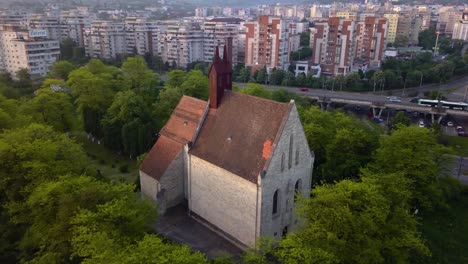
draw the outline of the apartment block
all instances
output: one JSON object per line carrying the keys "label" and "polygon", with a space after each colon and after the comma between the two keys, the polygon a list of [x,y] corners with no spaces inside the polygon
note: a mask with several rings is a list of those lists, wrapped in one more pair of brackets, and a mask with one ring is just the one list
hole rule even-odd
{"label": "apartment block", "polygon": [[60,53],[59,42],[48,38],[46,30],[29,30],[23,29],[18,26],[12,26],[4,25],[0,27],[0,69],[10,73],[13,77],[17,71],[21,69],[27,69],[32,76],[45,76],[50,68],[58,59]]}
{"label": "apartment block", "polygon": [[386,18],[371,17],[367,17],[364,21],[356,22],[356,28],[355,47],[354,58],[362,61],[366,63],[372,67],[379,67],[380,63],[383,58],[384,52],[386,45],[386,39],[388,28],[388,22]]}
{"label": "apartment block", "polygon": [[245,23],[246,30],[245,51],[245,65],[251,67],[253,71],[265,67],[268,69],[276,68],[287,69],[289,65],[289,25],[292,21],[283,18],[270,16],[259,16],[258,20]]}
{"label": "apartment block", "polygon": [[404,36],[408,38],[408,44],[412,44],[414,45],[418,43],[418,38],[421,27],[422,22],[417,13],[417,9],[410,9],[412,10],[407,10],[399,12],[398,23],[397,28],[396,37],[400,36]]}
{"label": "apartment block", "polygon": [[202,24],[201,28],[203,32],[203,60],[209,63],[213,61],[213,56],[215,53],[215,48],[219,47],[220,54],[223,54],[224,45],[227,45],[226,41],[228,38],[232,39],[231,48],[232,46],[232,54],[231,61],[233,65],[238,64],[239,60],[239,37],[238,39],[240,24],[243,20],[234,18],[217,18],[206,21]]}
{"label": "apartment block", "polygon": [[43,15],[34,15],[29,17],[28,21],[28,25],[30,29],[37,29],[46,30],[49,38],[52,39],[62,41],[63,34],[62,33],[62,27],[61,22],[59,17],[50,17]]}
{"label": "apartment block", "polygon": [[455,23],[461,20],[462,18],[463,13],[452,8],[445,11],[440,12],[439,15],[439,30],[442,34],[449,35],[451,36],[453,34]]}
{"label": "apartment block", "polygon": [[452,39],[468,41],[468,12],[465,12],[462,17],[462,19],[458,20],[454,25]]}
{"label": "apartment block", "polygon": [[92,22],[90,26],[84,29],[84,44],[87,56],[95,58],[108,59],[114,59],[120,56],[127,54],[127,50],[125,34],[125,22],[117,22],[97,20]]}
{"label": "apartment block", "polygon": [[315,27],[310,29],[311,32],[310,43],[313,53],[312,54],[312,62],[316,64],[320,64],[322,70],[322,74],[332,76],[339,74],[346,74],[350,72],[353,63],[354,51],[354,37],[355,23],[353,20],[336,17],[332,17],[327,20],[329,21],[315,23]]}
{"label": "apartment block", "polygon": [[175,22],[161,27],[159,42],[159,46],[162,59],[170,63],[174,63],[179,67],[186,67],[189,63],[197,61],[204,61],[204,56],[203,41],[204,37],[203,32],[197,24]]}
{"label": "apartment block", "polygon": [[396,38],[399,15],[398,13],[386,13],[382,16],[387,19],[388,23],[388,27],[387,42],[390,43],[394,43]]}
{"label": "apartment block", "polygon": [[126,54],[137,54],[143,56],[146,54],[159,55],[158,43],[159,33],[159,28],[156,22],[149,21],[145,18],[127,17],[125,21],[125,32]]}

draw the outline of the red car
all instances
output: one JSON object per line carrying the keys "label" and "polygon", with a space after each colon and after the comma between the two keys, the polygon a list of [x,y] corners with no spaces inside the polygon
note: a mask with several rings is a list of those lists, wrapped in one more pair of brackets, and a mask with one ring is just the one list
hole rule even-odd
{"label": "red car", "polygon": [[300,91],[304,92],[308,92],[310,90],[307,88],[300,88]]}

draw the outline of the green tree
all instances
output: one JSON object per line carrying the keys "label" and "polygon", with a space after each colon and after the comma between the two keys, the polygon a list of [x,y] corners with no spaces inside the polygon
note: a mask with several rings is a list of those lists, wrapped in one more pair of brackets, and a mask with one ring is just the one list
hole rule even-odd
{"label": "green tree", "polygon": [[151,224],[155,221],[156,215],[156,211],[153,203],[145,200],[138,200],[133,192],[134,185],[122,185],[127,191],[119,196],[114,196],[112,200],[97,205],[95,210],[81,208],[72,221],[72,237],[71,242],[73,249],[73,255],[83,259],[82,263],[113,263],[120,262],[117,257],[131,245],[143,239],[148,232],[151,231]]}
{"label": "green tree", "polygon": [[15,202],[23,200],[31,190],[30,186],[34,186],[43,181],[54,179],[59,175],[64,175],[70,173],[79,174],[86,170],[87,166],[87,158],[81,147],[74,142],[64,134],[56,132],[50,127],[38,124],[30,124],[29,126],[10,130],[5,130],[0,136],[0,171],[2,178],[0,181],[0,190],[7,201]]}
{"label": "green tree", "polygon": [[446,206],[446,197],[451,190],[455,187],[447,174],[450,164],[450,157],[445,154],[451,151],[443,146],[437,143],[435,136],[427,129],[423,129],[416,127],[411,126],[407,127],[401,127],[388,136],[385,135],[381,137],[380,147],[376,151],[374,157],[374,161],[369,164],[370,171],[381,173],[402,173],[404,177],[408,180],[408,188],[411,193],[410,205],[429,210],[439,206]]}
{"label": "green tree", "polygon": [[[26,202],[27,216],[18,223],[27,225],[27,229],[19,245],[22,255],[22,261],[56,263],[63,263],[71,261],[72,249],[71,242],[73,235],[70,229],[73,227],[72,222],[78,213],[82,210],[96,211],[98,206],[112,201],[121,197],[130,197],[134,195],[133,190],[133,186],[127,184],[115,183],[109,183],[102,181],[98,181],[90,176],[73,176],[70,175],[61,177],[56,180],[44,182],[37,186],[28,198]],[[34,251],[34,255],[29,253]]]}
{"label": "green tree", "polygon": [[65,60],[71,60],[73,57],[73,48],[76,47],[76,43],[70,38],[65,38],[60,44],[60,59]]}
{"label": "green tree", "polygon": [[394,46],[397,47],[403,47],[407,46],[408,42],[409,42],[409,40],[408,36],[404,35],[397,35],[395,39]]}
{"label": "green tree", "polygon": [[157,118],[159,128],[162,128],[179,102],[181,97],[184,95],[180,89],[166,85],[166,87],[160,92],[159,96],[159,100],[153,104],[154,114]]}
{"label": "green tree", "polygon": [[97,60],[91,60],[88,65],[77,69],[70,73],[67,85],[72,91],[79,112],[83,120],[85,131],[99,137],[102,137],[102,129],[100,121],[111,104],[114,96],[114,86],[119,85],[113,80],[117,75],[113,72],[115,68],[106,66]]}
{"label": "green tree", "polygon": [[149,90],[153,88],[158,81],[157,75],[148,68],[146,62],[143,57],[139,56],[131,57],[126,59],[121,68],[123,72],[125,86],[129,88],[139,90]]}
{"label": "green tree", "polygon": [[409,126],[411,122],[411,119],[403,112],[401,111],[400,110],[392,120],[392,127],[395,129],[399,128],[397,127],[402,125],[405,126]]}
{"label": "green tree", "polygon": [[286,73],[284,70],[280,69],[274,69],[271,74],[270,79],[270,83],[273,85],[281,85],[281,84]]}
{"label": "green tree", "polygon": [[184,95],[192,96],[199,99],[206,100],[208,99],[209,91],[208,92],[209,86],[209,82],[208,78],[204,75],[202,71],[198,70],[192,70],[186,74],[183,83],[180,84],[180,87]]}
{"label": "green tree", "polygon": [[171,88],[180,87],[182,83],[183,83],[187,73],[185,71],[179,70],[173,70],[167,73],[168,80],[165,82],[165,87],[167,88]]}
{"label": "green tree", "polygon": [[270,91],[264,88],[262,85],[254,83],[248,83],[247,86],[239,91],[241,93],[250,95],[263,98],[270,99],[271,99],[272,95]]}
{"label": "green tree", "polygon": [[242,82],[246,82],[250,81],[251,75],[251,71],[250,67],[245,67],[240,70],[239,77],[238,81]]}
{"label": "green tree", "polygon": [[29,69],[22,68],[16,72],[16,76],[17,80],[14,83],[15,87],[16,87],[21,90],[21,94],[27,94],[32,92],[33,86],[31,76],[28,70]]}
{"label": "green tree", "polygon": [[300,46],[303,47],[307,47],[309,46],[310,38],[310,31],[305,31],[307,32],[302,32],[300,36]]}
{"label": "green tree", "polygon": [[254,78],[257,83],[261,84],[265,84],[266,82],[267,75],[266,68],[263,68],[256,71],[255,74]]}
{"label": "green tree", "polygon": [[107,146],[116,150],[123,151],[132,157],[136,157],[142,153],[146,152],[150,148],[153,141],[153,134],[155,131],[155,125],[152,120],[150,110],[144,102],[143,98],[131,90],[117,93],[112,104],[108,109],[106,114],[102,120],[102,124],[104,133],[104,142]]}
{"label": "green tree", "polygon": [[77,126],[78,122],[75,115],[75,111],[70,94],[59,91],[54,91],[49,88],[43,88],[36,91],[35,97],[28,101],[24,107],[26,113],[33,117],[33,119],[37,122],[52,126],[56,131],[65,132],[73,130]]}
{"label": "green tree", "polygon": [[407,217],[398,221],[392,217],[392,202],[384,195],[385,191],[378,185],[364,177],[363,182],[355,182],[348,180],[344,180],[333,185],[325,185],[316,187],[312,192],[312,198],[306,199],[299,203],[297,213],[305,219],[304,230],[289,235],[279,243],[279,248],[275,254],[283,263],[384,263],[388,262],[403,263],[408,262],[410,255],[428,255],[429,251],[424,245],[417,231],[415,220],[406,212]]}
{"label": "green tree", "polygon": [[316,107],[312,107],[308,109],[300,111],[300,116],[309,145],[315,154],[314,174],[313,181],[316,182],[324,181],[331,182],[345,178],[353,178],[358,177],[358,170],[370,160],[372,152],[378,147],[378,132],[369,127],[361,121],[339,112],[323,111]]}
{"label": "green tree", "polygon": [[66,81],[70,72],[75,69],[74,65],[67,61],[57,61],[52,67],[48,73],[48,77],[51,78],[61,79]]}

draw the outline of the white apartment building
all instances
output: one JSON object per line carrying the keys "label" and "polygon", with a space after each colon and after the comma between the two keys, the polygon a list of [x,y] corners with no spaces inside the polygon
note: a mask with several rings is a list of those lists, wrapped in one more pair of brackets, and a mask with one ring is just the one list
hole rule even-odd
{"label": "white apartment building", "polygon": [[232,64],[235,65],[239,63],[239,32],[240,24],[242,20],[234,18],[216,18],[204,22],[201,27],[204,37],[204,61],[209,63],[213,61],[213,57],[215,49],[217,46],[220,48],[219,53],[223,54],[224,45],[227,45],[226,40],[231,37],[232,41]]}
{"label": "white apartment building", "polygon": [[468,41],[468,13],[464,13],[462,19],[461,19],[454,24],[452,39]]}
{"label": "white apartment building", "polygon": [[47,38],[47,30],[31,30],[29,31],[20,29],[18,26],[5,26],[0,26],[0,69],[10,73],[14,77],[16,72],[21,69],[27,69],[32,76],[45,76],[50,68],[58,59],[60,53],[59,42],[56,40],[51,40]]}
{"label": "white apartment building", "polygon": [[90,27],[91,21],[95,19],[95,17],[88,14],[80,9],[74,9],[76,10],[63,11],[61,15],[62,39],[69,38],[75,41],[79,47],[84,47],[84,29]]}
{"label": "white apartment building", "polygon": [[204,57],[203,40],[203,31],[197,26],[190,23],[184,23],[174,22],[161,27],[159,42],[159,46],[162,59],[170,63],[176,63],[177,67],[186,67],[189,63],[197,61],[203,61]]}
{"label": "white apartment building", "polygon": [[66,33],[62,34],[62,24],[59,17],[50,17],[43,15],[35,14],[37,15],[33,15],[28,18],[28,23],[29,29],[31,29],[46,30],[47,32],[48,38],[56,40],[62,41],[64,36],[66,36]]}
{"label": "white apartment building", "polygon": [[138,54],[142,56],[148,53],[152,55],[156,55],[159,54],[158,46],[159,28],[155,21],[148,21],[144,18],[131,17],[127,17],[125,21],[125,30],[126,52],[128,54]]}
{"label": "white apartment building", "polygon": [[114,59],[121,55],[127,54],[127,49],[125,35],[125,23],[121,22],[102,21],[98,20],[92,22],[90,26],[84,29],[84,44],[87,56],[95,58],[110,59]]}

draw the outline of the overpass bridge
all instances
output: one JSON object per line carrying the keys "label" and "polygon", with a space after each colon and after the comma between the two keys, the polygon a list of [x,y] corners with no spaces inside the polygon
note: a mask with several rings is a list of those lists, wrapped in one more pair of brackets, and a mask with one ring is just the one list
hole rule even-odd
{"label": "overpass bridge", "polygon": [[380,118],[383,110],[387,108],[399,110],[406,110],[428,114],[432,115],[432,120],[435,121],[436,117],[439,123],[442,118],[448,114],[458,116],[468,117],[468,111],[425,106],[424,106],[409,102],[409,98],[402,98],[402,102],[392,102],[388,100],[388,98],[381,96],[362,96],[362,98],[356,98],[354,95],[351,99],[340,93],[333,92],[333,93],[325,96],[315,95],[305,95],[308,97],[317,100],[322,109],[328,109],[332,103],[346,104],[366,106],[372,109],[374,116]]}

